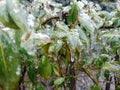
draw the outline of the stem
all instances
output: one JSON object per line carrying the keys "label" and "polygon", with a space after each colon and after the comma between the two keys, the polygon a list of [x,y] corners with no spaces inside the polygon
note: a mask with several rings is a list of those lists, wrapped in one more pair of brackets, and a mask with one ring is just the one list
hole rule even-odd
{"label": "stem", "polygon": [[70,61],[70,75],[72,75],[71,80],[70,78],[70,82],[71,86],[70,84],[70,90],[76,90],[76,81],[74,77],[75,77],[75,70],[73,66],[74,64],[75,63]]}
{"label": "stem", "polygon": [[21,87],[22,82],[23,84],[25,74],[26,72],[26,68],[25,65],[22,69],[22,76],[20,78],[18,85],[18,90],[22,90]]}
{"label": "stem", "polygon": [[[70,74],[72,77],[70,77],[70,85],[69,90],[76,90],[76,78],[73,78],[76,76],[75,72],[75,68],[73,67],[74,65],[74,54],[73,56],[74,52],[71,51],[69,46],[66,42],[66,51],[67,59],[69,59],[69,63],[67,69],[66,67],[66,72]],[[73,60],[72,61],[72,59],[73,59]]]}
{"label": "stem", "polygon": [[89,71],[84,68],[82,68],[83,70],[90,78],[95,84],[98,84],[98,80],[95,78],[94,77]]}
{"label": "stem", "polygon": [[[5,58],[4,50],[2,46],[2,43],[0,43],[0,45],[2,57],[3,61],[2,59],[4,65],[5,71],[5,77],[7,78],[8,72],[7,64]],[[5,88],[7,89],[5,90],[9,89],[6,87],[2,87]],[[6,78],[6,82],[8,82],[8,80]],[[6,86],[7,86],[7,85],[6,84]]]}
{"label": "stem", "polygon": [[[43,20],[42,19],[41,25],[43,25],[52,20],[53,19],[60,19],[60,15],[58,13],[57,15],[51,16],[50,16],[47,18]],[[62,12],[62,18],[65,18],[67,16],[68,12]]]}
{"label": "stem", "polygon": [[109,76],[108,80],[110,82],[107,82],[106,81],[106,86],[105,90],[110,90],[110,87],[111,83],[108,83],[111,82],[112,78],[109,74]]}
{"label": "stem", "polygon": [[5,69],[5,70],[7,74],[8,69],[7,71],[7,66],[5,58],[4,51],[2,45],[2,43],[0,43],[0,45],[2,56]]}
{"label": "stem", "polygon": [[[60,64],[61,66],[60,62],[60,58],[61,57],[57,56],[57,61],[59,69],[60,76],[63,77],[64,76],[61,70],[63,69],[61,67]],[[63,85],[64,89],[65,90],[67,90],[67,88],[65,84],[65,81]]]}
{"label": "stem", "polygon": [[[115,86],[115,90],[117,90],[117,86],[119,86],[120,85],[120,81],[119,83],[120,79],[115,75],[114,76]],[[114,58],[115,58],[115,61],[119,61],[119,56],[116,50],[116,54]]]}

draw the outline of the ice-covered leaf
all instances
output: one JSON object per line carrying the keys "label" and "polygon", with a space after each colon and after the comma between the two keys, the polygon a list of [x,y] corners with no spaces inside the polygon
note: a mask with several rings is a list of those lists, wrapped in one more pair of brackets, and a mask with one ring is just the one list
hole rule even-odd
{"label": "ice-covered leaf", "polygon": [[116,19],[113,24],[115,28],[119,27],[120,25],[120,19]]}
{"label": "ice-covered leaf", "polygon": [[54,81],[54,82],[55,85],[59,85],[63,83],[65,79],[66,78],[60,77],[58,78]]}
{"label": "ice-covered leaf", "polygon": [[19,79],[21,70],[20,65],[20,60],[19,53],[17,47],[10,38],[5,32],[0,31],[0,68],[1,66],[0,71],[0,87],[4,90],[16,90],[18,79]]}
{"label": "ice-covered leaf", "polygon": [[104,34],[103,37],[108,37],[109,38],[116,37],[120,37],[120,34],[108,33],[109,34]]}
{"label": "ice-covered leaf", "polygon": [[63,45],[62,40],[58,40],[54,42],[49,46],[49,52],[53,53],[51,52],[55,53],[54,52],[56,53],[59,52],[59,51],[62,47],[62,43]]}
{"label": "ice-covered leaf", "polygon": [[59,22],[59,20],[56,24],[56,31],[53,32],[52,35],[53,38],[63,38],[67,37],[68,31],[69,31],[69,27],[63,22]]}
{"label": "ice-covered leaf", "polygon": [[6,9],[6,5],[5,1],[0,1],[0,9],[1,7],[0,12],[0,22],[2,22],[4,26],[11,28],[18,29],[19,28],[15,23],[9,14],[7,8]]}
{"label": "ice-covered leaf", "polygon": [[85,33],[81,28],[77,28],[78,30],[79,35],[81,39],[82,39],[87,43],[88,43],[88,39]]}
{"label": "ice-covered leaf", "polygon": [[64,31],[58,30],[59,31],[55,31],[52,33],[52,37],[55,38],[63,38],[67,37],[67,35],[68,33]]}
{"label": "ice-covered leaf", "polygon": [[29,30],[27,22],[27,16],[24,9],[21,7],[19,0],[6,0],[6,4],[7,10],[10,16],[18,27],[24,32],[28,31]]}
{"label": "ice-covered leaf", "polygon": [[67,37],[67,42],[71,49],[74,50],[78,47],[76,46],[82,45],[82,43],[80,39],[79,38],[79,34],[76,32],[69,32],[68,36]]}
{"label": "ice-covered leaf", "polygon": [[103,69],[105,69],[116,73],[120,74],[119,71],[120,73],[120,62],[118,61],[114,61],[112,62],[108,62],[103,65]]}
{"label": "ice-covered leaf", "polygon": [[95,27],[92,20],[91,20],[90,16],[84,13],[82,14],[80,14],[79,20],[82,26],[89,32],[93,33],[95,31]]}
{"label": "ice-covered leaf", "polygon": [[59,30],[66,31],[66,33],[69,29],[69,27],[63,22],[58,21],[56,24],[57,30]]}
{"label": "ice-covered leaf", "polygon": [[25,48],[30,55],[34,55],[36,51],[36,48],[35,47],[39,46],[37,47],[43,46],[51,42],[51,40],[49,36],[45,34],[39,33],[33,33],[29,36],[31,37],[26,41],[23,41],[21,44],[21,46]]}
{"label": "ice-covered leaf", "polygon": [[93,25],[98,29],[103,26],[103,21],[101,17],[99,15],[95,10],[96,9],[91,9],[91,14],[93,18],[94,22]]}

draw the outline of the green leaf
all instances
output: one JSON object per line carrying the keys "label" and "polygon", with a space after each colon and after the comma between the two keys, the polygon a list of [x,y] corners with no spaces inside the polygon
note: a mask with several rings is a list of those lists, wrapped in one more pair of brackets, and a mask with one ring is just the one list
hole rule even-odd
{"label": "green leaf", "polygon": [[29,57],[28,53],[27,52],[24,48],[20,47],[19,51],[21,54]]}
{"label": "green leaf", "polygon": [[20,63],[20,59],[18,50],[16,46],[10,38],[5,32],[0,31],[0,68],[1,66],[0,71],[0,85],[3,90],[16,90],[18,80],[20,76],[20,70],[21,72]]}
{"label": "green leaf", "polygon": [[120,90],[120,85],[117,85],[115,89],[116,90]]}
{"label": "green leaf", "polygon": [[60,87],[56,87],[56,90],[62,90],[62,88]]}
{"label": "green leaf", "polygon": [[44,55],[47,56],[48,54],[49,44],[42,46],[41,50]]}
{"label": "green leaf", "polygon": [[119,49],[120,47],[120,41],[118,37],[115,37],[113,38],[109,41],[110,43],[111,48],[115,49]]}
{"label": "green leaf", "polygon": [[114,27],[116,28],[120,26],[120,19],[116,19],[113,24]]}
{"label": "green leaf", "polygon": [[37,86],[35,90],[43,90],[45,89],[41,86]]}
{"label": "green leaf", "polygon": [[37,70],[40,75],[44,78],[47,79],[51,76],[52,72],[52,68],[51,64],[49,60],[46,56],[43,56],[41,62],[40,60],[39,66]]}
{"label": "green leaf", "polygon": [[67,20],[68,24],[72,24],[75,23],[76,19],[77,21],[78,13],[78,8],[76,3],[74,2],[70,10],[69,11],[69,17],[68,15]]}
{"label": "green leaf", "polygon": [[54,73],[58,76],[60,76],[60,73],[58,72],[60,72],[58,67],[54,65],[53,68]]}
{"label": "green leaf", "polygon": [[20,48],[21,40],[21,38],[22,34],[20,30],[16,30],[15,33],[15,42],[18,48]]}
{"label": "green leaf", "polygon": [[102,90],[100,86],[98,85],[91,85],[90,88],[90,90]]}
{"label": "green leaf", "polygon": [[35,68],[31,65],[30,67],[29,65],[28,72],[28,76],[32,83],[35,83],[36,80],[35,75]]}
{"label": "green leaf", "polygon": [[27,14],[26,16],[25,12],[21,6],[19,0],[11,0],[13,1],[9,0],[6,0],[6,4],[7,10],[10,16],[18,27],[24,32],[29,30],[27,22]]}
{"label": "green leaf", "polygon": [[120,74],[119,71],[120,73],[120,62],[118,61],[114,61],[112,62],[108,62],[104,64],[103,69],[105,69],[116,73]]}
{"label": "green leaf", "polygon": [[105,79],[108,80],[109,79],[110,71],[109,70],[105,70],[104,75]]}
{"label": "green leaf", "polygon": [[65,79],[66,78],[60,77],[58,78],[54,81],[54,82],[55,85],[59,85],[63,83]]}
{"label": "green leaf", "polygon": [[0,12],[0,23],[1,21],[3,25],[10,28],[18,29],[19,28],[12,19],[8,12],[8,11],[6,7],[6,3],[3,3],[1,0],[0,5],[0,9],[1,7]]}
{"label": "green leaf", "polygon": [[105,54],[101,54],[99,57],[99,59],[103,62],[109,61],[109,55]]}

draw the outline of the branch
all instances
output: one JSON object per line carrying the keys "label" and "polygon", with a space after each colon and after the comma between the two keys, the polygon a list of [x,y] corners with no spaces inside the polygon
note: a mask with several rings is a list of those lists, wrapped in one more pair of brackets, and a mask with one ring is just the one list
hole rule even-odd
{"label": "branch", "polygon": [[[43,20],[42,19],[41,25],[43,25],[52,20],[53,19],[62,19],[60,18],[64,19],[68,14],[68,12],[62,12],[58,14],[57,15],[51,16]],[[60,14],[61,14],[61,15],[60,16]]]}
{"label": "branch", "polygon": [[22,69],[21,74],[22,72],[22,75],[19,80],[17,89],[20,90],[21,90],[21,84],[23,83],[26,71],[26,66],[23,66]]}
{"label": "branch", "polygon": [[59,16],[57,15],[53,16],[47,18],[40,23],[43,25],[52,20],[53,19],[59,19]]}
{"label": "branch", "polygon": [[102,25],[104,26],[100,27],[100,29],[113,29],[115,27],[113,26],[106,26]]}
{"label": "branch", "polygon": [[95,78],[94,77],[89,71],[84,68],[82,68],[83,70],[90,78],[95,84],[98,84],[98,80]]}
{"label": "branch", "polygon": [[101,28],[100,26],[100,29],[109,29],[120,28],[120,26],[116,27],[112,26],[113,25],[109,26],[104,26],[104,24]]}

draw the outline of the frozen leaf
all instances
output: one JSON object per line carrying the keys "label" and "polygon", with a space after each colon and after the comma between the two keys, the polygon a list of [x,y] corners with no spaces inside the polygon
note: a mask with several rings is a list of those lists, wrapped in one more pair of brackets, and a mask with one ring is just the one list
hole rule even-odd
{"label": "frozen leaf", "polygon": [[67,31],[65,32],[69,31],[69,27],[63,22],[57,22],[56,24],[57,30],[58,30]]}
{"label": "frozen leaf", "polygon": [[88,43],[88,39],[84,31],[80,28],[79,30],[78,28],[78,32],[81,39],[82,39],[87,43]]}
{"label": "frozen leaf", "polygon": [[118,61],[114,61],[112,62],[108,62],[103,65],[103,69],[104,69],[117,73],[119,73],[120,75],[119,71],[120,73],[120,62]]}
{"label": "frozen leaf", "polygon": [[69,46],[70,44],[70,48],[73,50],[75,50],[79,44],[82,45],[82,44],[79,38],[79,34],[76,32],[70,32],[67,37],[67,42]]}
{"label": "frozen leaf", "polygon": [[18,29],[19,28],[15,23],[9,14],[7,8],[6,7],[6,3],[4,1],[0,1],[0,9],[1,7],[0,12],[0,22],[2,22],[4,26],[11,28]]}
{"label": "frozen leaf", "polygon": [[96,9],[91,9],[91,14],[93,18],[94,22],[93,25],[98,29],[103,26],[103,21],[101,17],[100,19],[100,17],[96,11],[94,10]]}
{"label": "frozen leaf", "polygon": [[93,26],[93,22],[90,17],[86,14],[84,13],[85,14],[80,14],[79,20],[83,27],[89,32],[93,33],[95,31],[95,27]]}
{"label": "frozen leaf", "polygon": [[7,34],[1,31],[0,32],[0,67],[1,65],[0,72],[0,85],[3,90],[16,90],[18,80],[19,80],[21,70],[20,65],[20,60],[19,53],[17,47],[10,38]]}
{"label": "frozen leaf", "polygon": [[27,22],[27,16],[25,12],[25,9],[24,11],[20,4],[19,0],[11,0],[13,1],[9,0],[6,0],[6,4],[7,10],[10,16],[18,27],[24,32],[28,31],[29,30]]}
{"label": "frozen leaf", "polygon": [[35,55],[37,45],[38,47],[43,46],[51,42],[51,40],[49,36],[45,34],[39,33],[33,33],[30,35],[30,37],[27,41],[23,41],[21,44],[22,47],[25,48],[30,55]]}
{"label": "frozen leaf", "polygon": [[54,82],[55,85],[59,85],[63,83],[65,79],[66,78],[60,77],[58,78],[54,81]]}
{"label": "frozen leaf", "polygon": [[62,48],[62,41],[60,40],[58,40],[54,42],[49,46],[49,52],[53,53],[51,52],[55,53],[54,52],[56,53],[60,51],[59,50]]}

